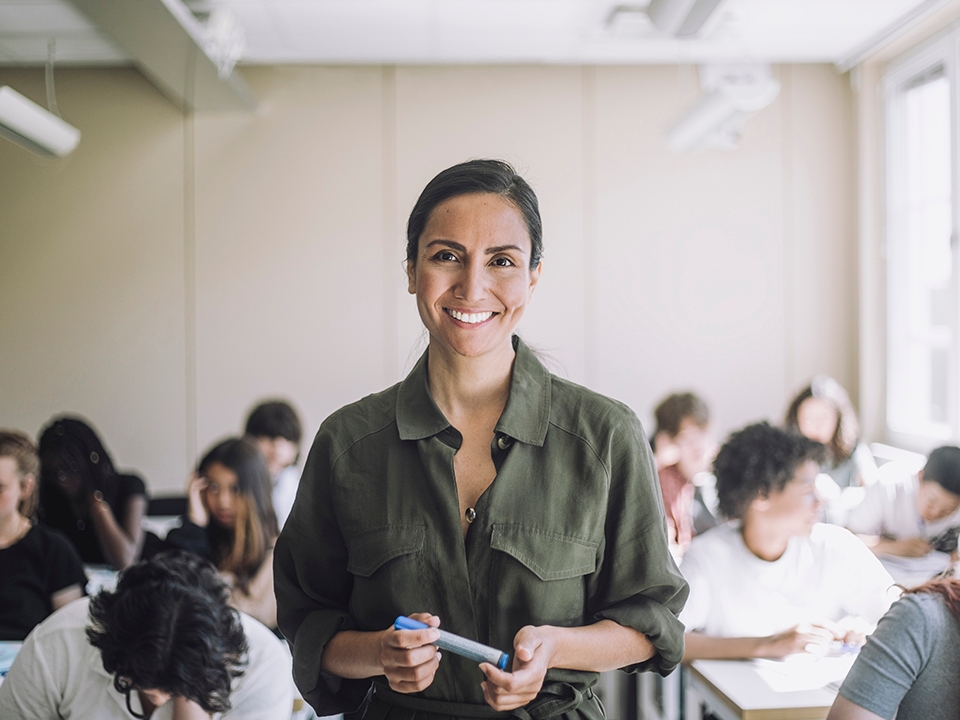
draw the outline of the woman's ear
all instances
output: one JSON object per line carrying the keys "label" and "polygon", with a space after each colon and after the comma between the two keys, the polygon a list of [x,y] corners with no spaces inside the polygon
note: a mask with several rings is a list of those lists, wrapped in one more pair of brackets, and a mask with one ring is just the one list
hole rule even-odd
{"label": "woman's ear", "polygon": [[408,279],[408,293],[414,295],[416,294],[416,265],[414,261],[406,260],[405,267]]}
{"label": "woman's ear", "polygon": [[36,484],[36,479],[34,473],[28,473],[23,476],[20,482],[21,488],[21,497],[26,498],[31,497],[35,490]]}
{"label": "woman's ear", "polygon": [[769,495],[765,493],[761,493],[752,500],[750,504],[750,508],[757,512],[765,512],[770,506],[770,502]]}

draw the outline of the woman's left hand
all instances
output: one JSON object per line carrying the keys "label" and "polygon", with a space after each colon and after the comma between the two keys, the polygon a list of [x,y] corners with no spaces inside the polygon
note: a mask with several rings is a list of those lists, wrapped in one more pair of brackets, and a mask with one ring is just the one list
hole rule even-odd
{"label": "woman's left hand", "polygon": [[492,708],[498,711],[508,711],[527,704],[536,697],[541,688],[553,654],[554,642],[546,627],[525,626],[516,634],[514,641],[514,655],[511,672],[503,671],[488,663],[482,663],[480,667],[486,677],[486,681],[481,684],[485,699]]}

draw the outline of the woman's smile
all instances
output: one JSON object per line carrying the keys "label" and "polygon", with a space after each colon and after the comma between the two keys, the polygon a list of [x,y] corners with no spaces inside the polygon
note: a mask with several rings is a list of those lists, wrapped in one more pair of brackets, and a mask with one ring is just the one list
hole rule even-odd
{"label": "woman's smile", "polygon": [[485,312],[476,312],[472,313],[468,312],[445,308],[446,313],[458,322],[468,325],[476,325],[481,324],[491,319],[496,313],[491,311]]}

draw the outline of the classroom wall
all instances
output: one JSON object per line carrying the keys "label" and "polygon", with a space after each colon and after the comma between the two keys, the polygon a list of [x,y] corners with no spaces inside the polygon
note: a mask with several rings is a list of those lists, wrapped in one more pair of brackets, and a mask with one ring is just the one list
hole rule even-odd
{"label": "classroom wall", "polygon": [[[425,345],[403,272],[405,218],[421,188],[440,169],[469,157],[494,156],[513,162],[539,192],[545,232],[544,275],[520,331],[556,372],[629,403],[647,424],[654,403],[669,390],[694,388],[714,407],[718,433],[762,417],[780,419],[789,395],[818,371],[833,374],[857,396],[857,209],[853,103],[848,81],[830,66],[782,66],[774,70],[784,86],[776,103],[747,122],[740,148],[678,156],[665,147],[664,130],[700,96],[695,68],[683,67],[268,67],[242,69],[260,103],[256,112],[182,116],[133,69],[57,70],[58,103],[64,117],[85,133],[78,150],[64,161],[43,161],[2,140],[0,150],[0,424],[35,432],[57,411],[86,414],[98,426],[121,467],[140,469],[155,492],[177,491],[197,453],[217,438],[240,429],[244,413],[261,396],[285,395],[301,409],[309,436],[332,409],[400,380]],[[43,103],[42,70],[0,68],[0,81]]]}

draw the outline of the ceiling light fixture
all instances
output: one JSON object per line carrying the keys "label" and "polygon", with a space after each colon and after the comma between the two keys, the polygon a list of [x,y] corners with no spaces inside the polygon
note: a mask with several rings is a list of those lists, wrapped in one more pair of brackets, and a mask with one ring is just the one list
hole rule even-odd
{"label": "ceiling light fixture", "polygon": [[680,38],[690,37],[696,35],[715,12],[723,0],[651,0],[647,9],[647,13],[655,26],[663,33]]}
{"label": "ceiling light fixture", "polygon": [[25,97],[8,86],[2,86],[0,90],[0,135],[39,155],[48,156],[64,157],[73,151],[79,143],[81,134],[79,130]]}

